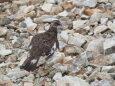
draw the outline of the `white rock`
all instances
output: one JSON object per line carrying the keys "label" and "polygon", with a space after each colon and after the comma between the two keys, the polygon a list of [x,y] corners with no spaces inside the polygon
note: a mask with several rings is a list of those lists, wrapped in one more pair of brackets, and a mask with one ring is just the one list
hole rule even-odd
{"label": "white rock", "polygon": [[58,16],[63,16],[64,17],[68,16],[68,12],[66,10],[58,14]]}
{"label": "white rock", "polygon": [[106,39],[104,42],[104,46],[103,44],[104,48],[104,53],[108,55],[109,54],[115,53],[115,38],[109,38],[111,39]]}
{"label": "white rock", "polygon": [[45,0],[45,2],[53,4],[55,4],[57,0]]}
{"label": "white rock", "polygon": [[61,79],[62,78],[62,74],[59,72],[57,73],[53,76],[53,78],[55,81]]}
{"label": "white rock", "polygon": [[106,3],[110,0],[97,0],[97,2],[102,2]]}
{"label": "white rock", "polygon": [[107,30],[109,28],[105,25],[99,25],[101,26],[97,26],[94,30],[94,33],[97,34]]}
{"label": "white rock", "polygon": [[0,53],[1,56],[5,56],[11,54],[12,54],[12,50],[6,49],[2,49],[1,48]]}
{"label": "white rock", "polygon": [[42,7],[41,5],[42,10],[44,10],[46,12],[51,12],[51,10],[53,6],[53,4],[48,3],[44,3]]}
{"label": "white rock", "polygon": [[35,23],[33,23],[32,19],[29,17],[25,19],[24,23],[26,23],[28,29],[30,30],[34,30],[37,26],[37,24]]}
{"label": "white rock", "polygon": [[64,53],[59,52],[55,52],[53,56],[50,61],[47,61],[47,64],[50,65],[55,64],[62,61],[65,57]]}
{"label": "white rock", "polygon": [[106,24],[108,20],[108,18],[101,18],[101,24]]}
{"label": "white rock", "polygon": [[56,85],[59,86],[68,86],[66,85],[73,86],[90,86],[86,81],[81,79],[77,77],[71,76],[63,76],[65,77],[60,78],[62,79],[56,80]]}
{"label": "white rock", "polygon": [[97,22],[101,19],[102,15],[101,13],[94,13],[90,18],[91,21]]}
{"label": "white rock", "polygon": [[55,16],[51,15],[44,15],[40,16],[39,18],[36,18],[36,20],[33,21],[40,22],[50,22],[56,20],[58,20]]}
{"label": "white rock", "polygon": [[83,3],[84,6],[93,7],[95,7],[97,5],[97,1],[95,0],[85,0]]}
{"label": "white rock", "polygon": [[115,66],[103,66],[102,68],[102,72],[109,72],[113,70],[114,73],[115,70]]}
{"label": "white rock", "polygon": [[24,13],[26,13],[30,12],[35,9],[35,6],[33,5],[31,5],[29,6],[24,8],[26,9],[22,9]]}
{"label": "white rock", "polygon": [[34,86],[34,84],[30,82],[26,82],[25,81],[24,86]]}
{"label": "white rock", "polygon": [[69,38],[68,44],[73,44],[80,47],[86,42],[85,40],[75,36],[70,35]]}
{"label": "white rock", "polygon": [[67,43],[69,38],[68,33],[67,31],[61,31],[60,37],[63,41]]}
{"label": "white rock", "polygon": [[84,27],[84,26],[87,21],[88,20],[76,20],[78,21],[73,21],[73,29],[79,29],[83,27]]}
{"label": "white rock", "polygon": [[107,24],[110,30],[111,29],[115,34],[115,22],[112,23],[110,20]]}
{"label": "white rock", "polygon": [[95,57],[100,54],[103,54],[104,52],[103,45],[104,39],[102,38],[98,39],[96,39],[91,41],[88,45],[86,51],[88,51],[92,52]]}
{"label": "white rock", "polygon": [[67,45],[64,49],[64,53],[68,55],[74,55],[82,53],[84,50],[81,48],[74,45]]}
{"label": "white rock", "polygon": [[7,75],[12,81],[16,82],[17,80],[18,79],[25,76],[29,74],[29,72],[25,71],[21,71],[20,68],[14,68],[16,69],[11,69],[13,70],[8,71]]}
{"label": "white rock", "polygon": [[0,27],[0,36],[2,36],[6,35],[8,30],[7,27]]}

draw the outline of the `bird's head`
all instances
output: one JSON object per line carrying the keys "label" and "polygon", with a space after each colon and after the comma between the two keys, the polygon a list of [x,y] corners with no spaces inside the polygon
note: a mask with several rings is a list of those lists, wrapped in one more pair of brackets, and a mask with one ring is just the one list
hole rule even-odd
{"label": "bird's head", "polygon": [[51,22],[51,26],[52,28],[57,30],[59,33],[62,29],[62,25],[60,21],[59,20],[55,20]]}

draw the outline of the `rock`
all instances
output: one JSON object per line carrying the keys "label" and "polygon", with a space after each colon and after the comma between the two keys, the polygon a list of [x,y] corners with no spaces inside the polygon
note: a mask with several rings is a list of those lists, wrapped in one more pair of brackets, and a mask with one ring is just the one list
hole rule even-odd
{"label": "rock", "polygon": [[103,66],[102,68],[102,72],[106,72],[113,73],[115,72],[115,66]]}
{"label": "rock", "polygon": [[68,12],[66,10],[58,14],[58,16],[63,16],[64,17],[68,16]]}
{"label": "rock", "polygon": [[7,25],[11,23],[11,19],[7,18],[3,18],[5,19],[0,20],[0,25],[2,26]]}
{"label": "rock", "polygon": [[51,10],[53,6],[54,5],[49,3],[45,3],[41,6],[42,10],[44,10],[46,12],[51,12]]}
{"label": "rock", "polygon": [[24,14],[25,13],[28,13],[34,10],[35,8],[35,6],[33,5],[29,5],[31,6],[25,7],[25,9],[23,9]]}
{"label": "rock", "polygon": [[96,34],[101,33],[107,30],[109,28],[105,25],[99,25],[101,26],[97,26],[94,30],[95,35]]}
{"label": "rock", "polygon": [[75,1],[77,0],[72,0],[76,5],[81,6],[82,6],[95,7],[97,5],[97,1],[95,0],[87,0],[83,1],[81,0]]}
{"label": "rock", "polygon": [[84,27],[86,22],[88,21],[86,20],[76,20],[78,21],[73,21],[73,29],[76,29],[77,30]]}
{"label": "rock", "polygon": [[[112,85],[114,81],[112,80],[101,80],[99,81],[93,81],[95,82],[91,83],[91,86],[114,86]],[[112,83],[112,81],[113,81],[113,82]]]}
{"label": "rock", "polygon": [[86,9],[85,8],[84,12],[86,15],[91,16],[95,13],[99,13],[103,11],[97,8],[89,9],[90,8]]}
{"label": "rock", "polygon": [[29,82],[25,82],[24,85],[25,86],[34,86],[34,84]]}
{"label": "rock", "polygon": [[0,36],[3,36],[7,34],[8,29],[5,27],[0,27]]}
{"label": "rock", "polygon": [[46,64],[51,65],[61,62],[65,57],[64,53],[58,52],[54,53],[54,54],[51,60],[46,62],[48,63]]}
{"label": "rock", "polygon": [[101,20],[101,24],[106,24],[108,20],[108,18],[101,18],[100,22]]}
{"label": "rock", "polygon": [[10,81],[10,78],[8,76],[0,74],[0,82],[5,81]]}
{"label": "rock", "polygon": [[59,72],[58,72],[53,76],[53,80],[56,80],[54,81],[61,79],[62,78],[62,74]]}
{"label": "rock", "polygon": [[7,76],[13,81],[15,82],[22,77],[26,76],[27,74],[28,76],[28,72],[26,71],[21,71],[20,68],[14,68],[16,69],[12,69],[10,72],[9,70]]}
{"label": "rock", "polygon": [[40,16],[40,17],[35,19],[34,21],[37,23],[42,22],[50,22],[56,20],[58,20],[55,16],[51,15],[44,15]]}
{"label": "rock", "polygon": [[61,41],[59,41],[60,50],[61,52],[66,45],[67,47],[67,44],[65,42]]}
{"label": "rock", "polygon": [[27,82],[33,82],[35,77],[34,76],[33,74],[28,75],[30,76],[24,77],[22,81]]}
{"label": "rock", "polygon": [[12,54],[12,50],[6,49],[1,49],[0,52],[1,57],[2,56],[6,56]]}
{"label": "rock", "polygon": [[102,13],[95,13],[90,17],[90,21],[97,22],[101,19],[102,15]]}
{"label": "rock", "polygon": [[76,55],[82,53],[84,50],[81,48],[74,45],[67,45],[64,49],[64,53],[67,55]]}
{"label": "rock", "polygon": [[115,38],[110,38],[112,39],[106,39],[104,42],[104,46],[103,44],[104,48],[104,51],[105,55],[109,55],[110,54],[115,53],[114,50],[115,52]]}
{"label": "rock", "polygon": [[37,24],[36,23],[32,23],[34,22],[30,19],[32,18],[29,18],[29,17],[25,19],[24,23],[26,23],[28,29],[30,30],[34,30],[37,26]]}
{"label": "rock", "polygon": [[109,29],[113,31],[115,34],[115,22],[112,23],[111,21],[108,21],[107,26],[108,24]]}
{"label": "rock", "polygon": [[63,41],[66,43],[67,43],[69,38],[68,33],[67,31],[61,31],[60,37],[62,40]]}
{"label": "rock", "polygon": [[103,45],[104,39],[102,38],[98,39],[96,39],[91,41],[88,45],[86,51],[92,52],[93,56],[96,57],[96,56],[104,53]]}
{"label": "rock", "polygon": [[58,1],[54,0],[45,0],[45,2],[49,3],[54,4]]}
{"label": "rock", "polygon": [[13,82],[11,81],[2,81],[1,83],[0,81],[0,86],[12,86],[13,84]]}
{"label": "rock", "polygon": [[68,44],[73,44],[80,47],[86,42],[85,40],[80,38],[79,36],[75,36],[69,35],[69,39]]}
{"label": "rock", "polygon": [[107,3],[109,0],[97,0],[97,2],[103,2]]}
{"label": "rock", "polygon": [[95,0],[85,0],[83,3],[84,6],[93,7],[95,7],[97,5],[97,1]]}
{"label": "rock", "polygon": [[63,76],[65,77],[60,78],[62,79],[56,80],[56,85],[59,86],[68,86],[66,85],[73,86],[77,86],[75,85],[84,86],[90,86],[86,81],[81,79],[77,77],[69,76]]}

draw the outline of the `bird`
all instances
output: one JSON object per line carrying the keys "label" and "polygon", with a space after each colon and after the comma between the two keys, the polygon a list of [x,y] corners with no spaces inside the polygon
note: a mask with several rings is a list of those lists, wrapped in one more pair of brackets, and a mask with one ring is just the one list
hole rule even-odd
{"label": "bird", "polygon": [[29,45],[29,54],[30,54],[24,62],[20,67],[20,69],[23,69],[30,72],[31,71],[33,71],[37,69],[37,67],[38,69],[37,64],[40,58],[42,58],[46,56],[47,57],[46,59],[47,61],[50,57],[51,59],[51,57],[58,48],[59,50],[59,42],[57,37],[59,26],[60,28],[61,24],[59,20],[55,20],[52,22],[51,23],[49,30],[48,30],[45,32],[37,34],[34,36],[33,37],[31,40],[30,44]]}

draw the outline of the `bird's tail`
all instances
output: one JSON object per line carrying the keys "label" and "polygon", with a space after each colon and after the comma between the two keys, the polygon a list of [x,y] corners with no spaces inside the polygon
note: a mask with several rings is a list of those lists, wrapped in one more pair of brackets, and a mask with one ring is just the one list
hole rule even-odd
{"label": "bird's tail", "polygon": [[34,71],[37,67],[36,68],[38,61],[38,59],[35,59],[27,58],[24,62],[20,67],[20,69],[23,69],[30,72],[30,71]]}

